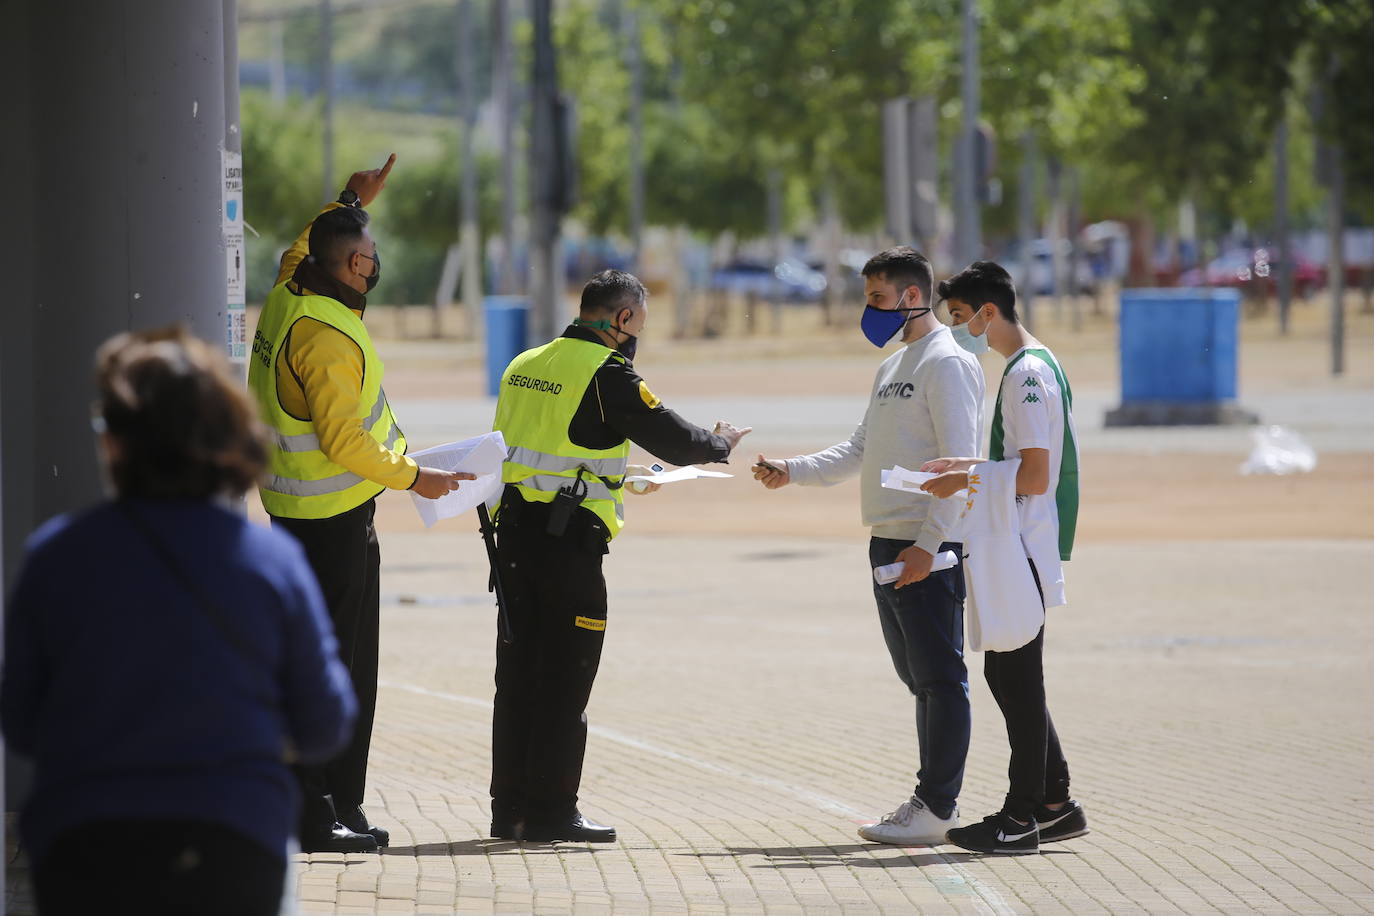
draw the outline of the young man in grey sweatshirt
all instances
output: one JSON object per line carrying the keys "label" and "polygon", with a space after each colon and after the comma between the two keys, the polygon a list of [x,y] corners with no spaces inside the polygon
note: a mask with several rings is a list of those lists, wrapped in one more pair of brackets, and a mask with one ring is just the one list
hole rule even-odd
{"label": "young man in grey sweatshirt", "polygon": [[942,843],[948,830],[959,826],[957,803],[970,736],[970,714],[967,673],[963,658],[963,574],[960,565],[932,572],[934,556],[944,550],[962,551],[954,540],[959,507],[957,501],[881,487],[881,472],[898,464],[911,470],[942,454],[978,454],[985,380],[978,361],[955,342],[950,330],[932,314],[932,272],[928,259],[911,247],[896,247],[872,257],[864,267],[866,305],[860,327],[871,342],[880,347],[899,334],[903,347],[879,366],[864,419],[849,439],[819,452],[783,460],[760,457],[753,475],[771,490],[789,484],[828,486],[860,474],[862,519],[871,528],[870,565],[906,564],[896,582],[873,586],[882,632],[898,676],[915,698],[919,762],[916,787],[910,799],[876,823],[861,826],[858,834],[871,841],[905,845]]}

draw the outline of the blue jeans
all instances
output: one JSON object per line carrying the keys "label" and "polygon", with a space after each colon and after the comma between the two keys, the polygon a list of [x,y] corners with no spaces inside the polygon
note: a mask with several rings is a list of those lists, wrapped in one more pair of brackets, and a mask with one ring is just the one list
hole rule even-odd
{"label": "blue jeans", "polygon": [[[963,657],[963,605],[965,590],[961,563],[952,568],[931,573],[925,580],[897,589],[892,585],[873,585],[882,632],[897,674],[916,700],[916,720],[920,762],[915,793],[937,816],[948,817],[956,803],[962,783],[971,730],[968,676]],[[896,562],[898,554],[914,542],[873,537],[870,541],[870,564],[874,568]],[[939,548],[962,554],[961,545],[946,543]]]}

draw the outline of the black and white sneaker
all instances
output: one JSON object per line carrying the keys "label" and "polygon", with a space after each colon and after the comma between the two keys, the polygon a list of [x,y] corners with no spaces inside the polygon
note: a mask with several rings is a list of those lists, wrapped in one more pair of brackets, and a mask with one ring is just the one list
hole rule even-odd
{"label": "black and white sneaker", "polygon": [[1039,852],[1039,830],[1034,819],[1028,824],[1021,824],[1000,812],[985,818],[982,822],[965,827],[949,830],[946,835],[946,842],[967,850],[992,854],[1031,854]]}
{"label": "black and white sneaker", "polygon": [[1034,815],[1039,826],[1041,842],[1055,842],[1085,835],[1090,832],[1082,806],[1070,798],[1061,809],[1053,810],[1040,806]]}

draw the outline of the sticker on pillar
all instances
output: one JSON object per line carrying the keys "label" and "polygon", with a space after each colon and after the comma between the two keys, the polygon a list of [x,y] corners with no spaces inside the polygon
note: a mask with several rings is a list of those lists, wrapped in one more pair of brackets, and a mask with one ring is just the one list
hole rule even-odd
{"label": "sticker on pillar", "polygon": [[242,304],[236,306],[230,305],[226,312],[226,339],[228,347],[228,355],[233,362],[246,362],[247,358],[246,323],[246,311]]}
{"label": "sticker on pillar", "polygon": [[575,625],[580,628],[599,632],[605,630],[606,626],[606,619],[601,619],[591,618],[579,615],[575,617]]}
{"label": "sticker on pillar", "polygon": [[243,223],[242,204],[243,188],[242,165],[242,154],[234,151],[224,150],[222,154],[223,176],[224,181],[222,190],[223,218],[222,223],[225,229],[238,228],[241,236]]}
{"label": "sticker on pillar", "polygon": [[226,261],[226,301],[232,309],[235,305],[242,307],[245,302],[245,257],[244,234],[241,226],[236,229],[225,229],[224,234]]}
{"label": "sticker on pillar", "polygon": [[243,204],[242,154],[236,151],[222,150],[222,235],[225,253],[226,352],[233,362],[241,364],[246,362],[248,354],[246,334],[246,263]]}

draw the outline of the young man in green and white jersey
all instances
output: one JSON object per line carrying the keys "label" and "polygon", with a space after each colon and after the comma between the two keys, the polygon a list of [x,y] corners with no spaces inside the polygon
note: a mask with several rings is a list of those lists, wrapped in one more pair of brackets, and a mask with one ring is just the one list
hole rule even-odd
{"label": "young man in green and white jersey", "polygon": [[[938,459],[924,465],[923,470],[940,474],[922,488],[945,498],[968,486],[968,469],[976,463],[1020,458],[1016,477],[1016,496],[1022,543],[1046,608],[1066,604],[1061,562],[1070,559],[1078,511],[1078,452],[1072,414],[1072,395],[1066,376],[1053,354],[1018,322],[1015,288],[1007,271],[993,262],[979,260],[939,285],[939,296],[948,305],[956,341],[975,355],[992,348],[1007,358],[992,423],[989,459]],[[1043,671],[1043,625],[1033,640],[1012,652],[985,652],[985,677],[1005,719],[1011,750],[1009,790],[1001,811],[978,823],[947,832],[949,843],[985,853],[1033,853],[1041,843],[1066,839],[1088,833],[1084,811],[1069,795],[1069,770],[1046,704]]]}

